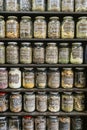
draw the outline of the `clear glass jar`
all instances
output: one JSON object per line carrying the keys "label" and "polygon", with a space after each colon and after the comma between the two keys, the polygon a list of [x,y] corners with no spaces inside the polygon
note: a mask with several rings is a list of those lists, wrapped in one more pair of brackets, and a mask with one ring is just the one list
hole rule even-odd
{"label": "clear glass jar", "polygon": [[5,21],[3,16],[0,16],[0,38],[5,38]]}
{"label": "clear glass jar", "polygon": [[9,88],[20,88],[21,86],[21,70],[20,72],[19,68],[10,68],[9,75]]}
{"label": "clear glass jar", "polygon": [[6,69],[7,68],[0,68],[0,89],[6,89],[8,86],[8,73]]}
{"label": "clear glass jar", "polygon": [[62,102],[61,109],[65,112],[72,112],[74,108],[74,96],[73,98],[72,92],[64,92],[62,95]]}
{"label": "clear glass jar", "polygon": [[81,117],[75,116],[77,117],[73,117],[71,120],[72,128],[72,130],[85,130],[83,128],[84,124],[83,119]]}
{"label": "clear glass jar", "polygon": [[36,75],[36,87],[39,88],[46,88],[47,84],[47,75],[46,68],[37,68]]}
{"label": "clear glass jar", "polygon": [[18,0],[6,0],[5,3],[5,7],[6,5],[5,10],[8,11],[18,11],[19,9],[19,5]]}
{"label": "clear glass jar", "polygon": [[68,88],[72,88],[73,87],[74,77],[74,72],[73,74],[72,68],[63,68],[61,75],[62,76],[61,79],[61,87],[66,88],[64,89]]}
{"label": "clear glass jar", "polygon": [[74,33],[75,29],[74,31],[75,27],[75,24],[73,18],[74,17],[68,16],[64,17],[63,19],[61,31],[61,38],[66,39],[66,38],[73,39],[74,37]]}
{"label": "clear glass jar", "polygon": [[34,88],[35,84],[35,76],[33,68],[24,68],[23,75],[23,87],[29,89],[30,88]]}
{"label": "clear glass jar", "polygon": [[70,125],[71,125],[70,122],[71,124],[70,117],[60,117],[59,120],[59,130],[71,130]]}
{"label": "clear glass jar", "polygon": [[6,37],[9,38],[18,38],[19,36],[19,24],[17,20],[17,17],[15,16],[9,16],[6,22]]}
{"label": "clear glass jar", "polygon": [[59,12],[60,11],[60,7],[61,3],[60,4],[61,0],[47,0],[47,5],[48,3],[47,10],[50,11],[58,11]]}
{"label": "clear glass jar", "polygon": [[30,38],[28,39],[32,38],[32,24],[31,17],[27,16],[23,16],[21,17],[20,26],[20,38]]}
{"label": "clear glass jar", "polygon": [[23,105],[24,111],[29,112],[33,112],[35,109],[35,96],[34,92],[25,92],[24,96],[23,97]]}
{"label": "clear glass jar", "polygon": [[47,111],[47,96],[46,92],[38,92],[36,96],[36,110],[40,112],[44,112]]}
{"label": "clear glass jar", "polygon": [[4,0],[0,0],[0,11],[4,11]]}
{"label": "clear glass jar", "polygon": [[48,37],[51,38],[60,38],[60,24],[59,17],[50,17],[50,20],[48,24]]}
{"label": "clear glass jar", "polygon": [[48,97],[48,110],[51,112],[56,112],[60,111],[60,94],[57,92],[50,92],[49,96]]}
{"label": "clear glass jar", "polygon": [[32,0],[32,11],[45,11],[45,2],[47,1],[43,0]]}
{"label": "clear glass jar", "polygon": [[7,121],[6,117],[0,117],[0,130],[7,130],[8,128],[7,123]]}
{"label": "clear glass jar", "polygon": [[45,54],[44,43],[41,43],[37,42],[39,43],[34,43],[33,54],[33,63],[40,64],[44,63],[45,58]]}
{"label": "clear glass jar", "polygon": [[58,68],[49,68],[48,75],[48,87],[53,89],[61,87],[60,86],[60,72]]}
{"label": "clear glass jar", "polygon": [[34,38],[41,38],[45,39],[46,38],[46,34],[47,28],[45,17],[41,16],[37,16],[35,19],[34,24]]}
{"label": "clear glass jar", "polygon": [[87,38],[87,17],[85,16],[77,18],[79,19],[76,26],[76,37],[79,38]]}
{"label": "clear glass jar", "polygon": [[10,111],[13,112],[20,112],[22,109],[22,94],[21,96],[20,92],[12,92],[10,96]]}
{"label": "clear glass jar", "polygon": [[87,10],[87,0],[75,0],[75,11],[78,12],[86,12]]}
{"label": "clear glass jar", "polygon": [[48,43],[46,47],[46,63],[50,64],[54,64],[58,63],[58,48],[56,44],[57,43]]}
{"label": "clear glass jar", "polygon": [[5,47],[3,42],[0,42],[0,64],[4,64],[5,62]]}
{"label": "clear glass jar", "polygon": [[46,117],[42,116],[39,116],[35,118],[35,130],[46,130]]}
{"label": "clear glass jar", "polygon": [[20,11],[30,11],[31,9],[31,2],[33,1],[29,0],[20,0]]}
{"label": "clear glass jar", "polygon": [[62,11],[65,12],[74,12],[74,0],[62,0]]}
{"label": "clear glass jar", "polygon": [[70,62],[73,64],[82,64],[83,62],[83,48],[82,43],[72,43],[72,45],[70,57]]}

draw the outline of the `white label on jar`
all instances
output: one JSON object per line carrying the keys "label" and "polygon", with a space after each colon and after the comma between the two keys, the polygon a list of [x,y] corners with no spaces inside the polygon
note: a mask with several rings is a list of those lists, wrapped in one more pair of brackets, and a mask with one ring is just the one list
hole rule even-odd
{"label": "white label on jar", "polygon": [[35,122],[36,122],[35,125],[35,130],[46,130],[46,120],[44,119],[39,119],[37,118]]}
{"label": "white label on jar", "polygon": [[74,32],[74,22],[73,21],[71,22],[64,22],[63,27],[64,32],[68,34],[66,35],[69,35],[69,32]]}
{"label": "white label on jar", "polygon": [[8,124],[4,123],[4,120],[1,124],[0,122],[0,130],[7,130],[7,125]]}
{"label": "white label on jar", "polygon": [[34,49],[34,59],[37,59],[42,58],[43,60],[44,56],[44,48],[39,47],[41,48],[38,47]]}
{"label": "white label on jar", "polygon": [[73,59],[79,58],[83,59],[83,50],[81,46],[77,47],[72,48],[72,53],[71,51]]}
{"label": "white label on jar", "polygon": [[48,130],[59,130],[58,127],[59,129],[58,120],[54,119],[52,119],[54,120],[50,119],[49,119],[48,123],[49,122],[48,126]]}
{"label": "white label on jar", "polygon": [[3,9],[3,0],[0,0],[0,7],[1,5]]}
{"label": "white label on jar", "polygon": [[7,33],[11,32],[12,33],[17,33],[18,27],[18,25],[17,24],[13,22],[14,23],[10,22],[8,23],[7,24]]}
{"label": "white label on jar", "polygon": [[67,48],[60,48],[59,51],[59,59],[62,60],[62,59],[66,60],[67,59],[68,61],[69,57],[69,49]]}
{"label": "white label on jar", "polygon": [[38,34],[42,33],[42,34],[46,33],[46,27],[45,23],[41,22],[37,22],[39,23],[35,23],[34,28],[34,33],[40,33]]}
{"label": "white label on jar", "polygon": [[60,5],[60,0],[49,0],[49,5],[52,7],[59,7]]}
{"label": "white label on jar", "polygon": [[27,129],[32,130],[34,129],[34,123],[32,119],[27,120],[26,118],[24,121],[23,119],[23,130]]}
{"label": "white label on jar", "polygon": [[34,0],[35,2],[35,6],[43,6],[44,8],[44,0]]}
{"label": "white label on jar", "polygon": [[73,97],[69,97],[71,96],[65,98],[64,96],[62,99],[62,105],[66,108],[68,106],[70,106],[71,109],[71,105],[73,108]]}
{"label": "white label on jar", "polygon": [[11,8],[16,8],[17,6],[17,0],[6,0],[6,3],[7,9],[9,8],[13,9]]}
{"label": "white label on jar", "polygon": [[60,97],[51,97],[49,100],[49,107],[53,107],[54,109],[57,108],[59,109],[60,107]]}
{"label": "white label on jar", "polygon": [[20,28],[20,33],[22,36],[23,33],[27,34],[25,36],[28,34],[31,34],[31,23],[29,22],[25,22],[23,23],[22,21]]}
{"label": "white label on jar", "polygon": [[7,86],[8,82],[8,76],[6,71],[6,73],[4,72],[0,72],[0,87],[3,88],[6,86]]}
{"label": "white label on jar", "polygon": [[34,73],[30,72],[25,72],[24,74],[24,78],[25,84],[30,83],[34,83]]}
{"label": "white label on jar", "polygon": [[66,84],[73,85],[73,77],[72,76],[70,77],[71,76],[66,77],[68,76],[64,77],[66,76],[62,77],[62,83],[63,81],[65,85]]}
{"label": "white label on jar", "polygon": [[66,6],[69,6],[71,9],[73,7],[74,1],[72,0],[62,0],[62,4]]}
{"label": "white label on jar", "polygon": [[38,86],[41,82],[42,83],[46,84],[46,78],[47,80],[46,75],[46,73],[42,72],[38,72],[36,76],[36,81]]}
{"label": "white label on jar", "polygon": [[5,51],[4,46],[2,49],[0,46],[0,60],[4,60],[5,58]]}
{"label": "white label on jar", "polygon": [[4,21],[0,21],[0,36],[2,34],[4,37],[5,33],[5,26]]}
{"label": "white label on jar", "polygon": [[39,98],[38,96],[36,101],[37,103],[36,102],[38,110],[43,111],[47,109],[47,97],[45,96],[40,96]]}
{"label": "white label on jar", "polygon": [[20,0],[20,8],[22,9],[26,9],[26,8],[30,9],[30,0]]}
{"label": "white label on jar", "polygon": [[79,8],[84,7],[82,8],[87,7],[87,0],[77,0],[75,1],[76,7],[77,8]]}
{"label": "white label on jar", "polygon": [[[20,109],[22,102],[21,96],[20,98],[12,98],[10,102],[11,103],[11,107],[13,107],[13,109],[17,107],[19,107]],[[16,95],[15,94],[15,96],[16,96]]]}
{"label": "white label on jar", "polygon": [[75,75],[75,82],[78,84],[84,85],[85,87],[86,82],[86,78],[84,72],[76,72]]}
{"label": "white label on jar", "polygon": [[19,74],[9,74],[9,83],[13,83],[18,84],[20,79],[19,78]]}
{"label": "white label on jar", "polygon": [[81,23],[78,27],[78,33],[80,34],[81,32],[82,35],[86,33],[87,35],[87,24],[85,23]]}

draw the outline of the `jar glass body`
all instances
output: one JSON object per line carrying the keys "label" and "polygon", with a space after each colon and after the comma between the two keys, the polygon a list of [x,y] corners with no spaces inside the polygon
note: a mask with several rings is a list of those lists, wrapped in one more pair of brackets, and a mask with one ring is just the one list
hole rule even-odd
{"label": "jar glass body", "polygon": [[0,0],[0,11],[4,11],[4,0]]}
{"label": "jar glass body", "polygon": [[74,12],[74,0],[62,0],[62,11],[65,12]]}
{"label": "jar glass body", "polygon": [[70,126],[71,124],[70,125],[71,122],[70,117],[60,117],[59,120],[59,130],[71,130]]}
{"label": "jar glass body", "polygon": [[4,64],[5,62],[5,47],[3,42],[0,42],[0,64]]}
{"label": "jar glass body", "polygon": [[5,38],[5,24],[4,17],[2,16],[0,16],[0,38]]}
{"label": "jar glass body", "polygon": [[32,0],[32,11],[45,11],[45,0]]}
{"label": "jar glass body", "polygon": [[6,7],[5,8],[6,11],[18,11],[19,9],[19,5],[18,0],[13,1],[15,0],[6,0],[5,3]]}
{"label": "jar glass body", "polygon": [[20,11],[30,11],[31,9],[31,2],[33,1],[29,0],[20,0]]}
{"label": "jar glass body", "polygon": [[7,130],[8,126],[7,125],[7,121],[6,117],[0,117],[0,130]]}
{"label": "jar glass body", "polygon": [[85,0],[75,0],[75,11],[78,12],[86,12],[87,10],[87,1]]}
{"label": "jar glass body", "polygon": [[46,130],[46,117],[42,116],[39,116],[35,118],[35,130]]}
{"label": "jar glass body", "polygon": [[4,112],[8,110],[8,97],[7,93],[4,93],[0,92],[0,112]]}
{"label": "jar glass body", "polygon": [[58,11],[59,13],[60,10],[61,0],[47,0],[47,5],[48,3],[47,10],[50,11]]}

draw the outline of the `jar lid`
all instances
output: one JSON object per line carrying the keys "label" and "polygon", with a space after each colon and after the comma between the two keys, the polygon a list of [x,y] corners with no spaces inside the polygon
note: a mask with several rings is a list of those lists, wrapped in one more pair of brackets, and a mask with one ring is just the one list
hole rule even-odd
{"label": "jar lid", "polygon": [[57,92],[50,92],[50,94],[56,95],[60,94]]}
{"label": "jar lid", "polygon": [[43,16],[39,16],[35,17],[35,19],[45,19],[45,17]]}
{"label": "jar lid", "polygon": [[44,92],[39,91],[39,92],[36,93],[40,94],[46,94],[46,92]]}
{"label": "jar lid", "polygon": [[51,17],[49,18],[50,20],[55,19],[57,19],[58,21],[59,17],[55,16],[56,17]]}
{"label": "jar lid", "polygon": [[56,71],[60,68],[49,68],[49,70]]}
{"label": "jar lid", "polygon": [[16,42],[8,42],[9,45],[16,45],[18,43]]}
{"label": "jar lid", "polygon": [[10,92],[13,94],[20,94],[20,92]]}
{"label": "jar lid", "polygon": [[34,94],[34,92],[25,92],[25,94],[29,94],[30,95]]}
{"label": "jar lid", "polygon": [[8,19],[17,19],[17,17],[15,16],[8,16]]}
{"label": "jar lid", "polygon": [[10,68],[10,70],[19,70],[21,68]]}
{"label": "jar lid", "polygon": [[11,118],[16,119],[14,118],[18,118],[18,116],[11,116]]}
{"label": "jar lid", "polygon": [[44,44],[45,43],[39,42],[33,44],[39,46],[40,46]]}
{"label": "jar lid", "polygon": [[72,70],[72,68],[63,68],[63,70]]}
{"label": "jar lid", "polygon": [[33,70],[33,68],[24,68],[24,70]]}
{"label": "jar lid", "polygon": [[77,91],[74,93],[79,94],[85,94],[82,92],[77,92]]}
{"label": "jar lid", "polygon": [[37,116],[37,118],[45,118],[45,116]]}
{"label": "jar lid", "polygon": [[5,19],[3,18],[5,17],[0,15],[0,18],[3,19]]}
{"label": "jar lid", "polygon": [[73,19],[73,17],[71,16],[66,16],[62,19]]}
{"label": "jar lid", "polygon": [[62,46],[66,46],[70,44],[68,43],[61,43],[58,45]]}
{"label": "jar lid", "polygon": [[56,116],[49,116],[49,118],[50,118],[54,119],[58,117]]}
{"label": "jar lid", "polygon": [[4,42],[0,42],[0,45],[4,45]]}
{"label": "jar lid", "polygon": [[64,92],[64,94],[71,95],[73,93],[71,92]]}
{"label": "jar lid", "polygon": [[42,71],[46,70],[46,68],[37,68],[37,70],[41,70]]}
{"label": "jar lid", "polygon": [[0,119],[5,119],[7,117],[0,117]]}
{"label": "jar lid", "polygon": [[33,117],[31,116],[24,116],[23,118],[27,119],[31,119]]}
{"label": "jar lid", "polygon": [[31,17],[27,16],[22,16],[21,19],[31,19]]}
{"label": "jar lid", "polygon": [[85,16],[81,16],[83,17],[79,17],[78,19],[87,19],[87,17]]}
{"label": "jar lid", "polygon": [[0,68],[0,70],[6,70],[6,68]]}
{"label": "jar lid", "polygon": [[73,45],[81,45],[83,43],[76,42],[74,43],[71,44]]}
{"label": "jar lid", "polygon": [[77,70],[84,70],[86,68],[74,68]]}
{"label": "jar lid", "polygon": [[56,43],[47,43],[47,45],[56,45]]}
{"label": "jar lid", "polygon": [[4,92],[0,92],[0,96],[3,96],[8,93]]}
{"label": "jar lid", "polygon": [[21,45],[30,45],[32,44],[28,42],[25,42],[21,43]]}

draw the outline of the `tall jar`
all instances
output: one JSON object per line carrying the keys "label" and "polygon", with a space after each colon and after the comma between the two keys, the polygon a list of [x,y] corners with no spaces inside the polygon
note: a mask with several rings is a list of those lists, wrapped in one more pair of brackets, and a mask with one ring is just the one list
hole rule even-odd
{"label": "tall jar", "polygon": [[32,24],[31,17],[27,16],[23,16],[21,17],[20,26],[20,38],[30,38],[28,39],[32,38]]}
{"label": "tall jar", "polygon": [[43,0],[32,0],[32,11],[45,11],[45,2],[47,1]]}
{"label": "tall jar", "polygon": [[44,43],[43,43],[37,42],[39,43],[34,43],[33,54],[33,63],[40,64],[44,63],[45,58],[45,54]]}
{"label": "tall jar", "polygon": [[16,42],[8,42],[8,44],[6,48],[6,59],[7,63],[13,64],[17,64],[19,61],[19,51],[18,53],[19,48],[20,47],[18,47]]}
{"label": "tall jar", "polygon": [[5,7],[6,5],[5,10],[8,11],[18,11],[19,9],[19,5],[18,0],[6,0],[5,3]]}
{"label": "tall jar", "polygon": [[60,10],[61,0],[47,0],[47,10],[50,11],[58,11],[59,13]]}
{"label": "tall jar", "polygon": [[71,126],[70,122],[71,123],[70,117],[60,117],[59,120],[59,130],[71,130],[70,126]]}
{"label": "tall jar", "polygon": [[2,16],[0,16],[0,38],[5,38],[5,24],[4,17]]}
{"label": "tall jar", "polygon": [[62,0],[62,11],[65,12],[74,12],[74,0]]}
{"label": "tall jar", "polygon": [[71,39],[74,38],[74,33],[75,29],[74,31],[75,27],[75,24],[73,18],[74,17],[68,16],[64,17],[63,19],[61,31],[61,38],[66,39],[67,38]]}
{"label": "tall jar", "polygon": [[31,9],[31,4],[32,0],[20,0],[20,11],[30,11]]}
{"label": "tall jar", "polygon": [[50,20],[48,24],[48,37],[51,38],[60,38],[60,24],[59,17],[50,17]]}
{"label": "tall jar", "polygon": [[7,122],[7,118],[5,117],[0,117],[0,130],[7,130],[8,129]]}
{"label": "tall jar", "polygon": [[5,62],[5,47],[3,42],[0,42],[0,64],[4,64]]}
{"label": "tall jar", "polygon": [[58,48],[56,44],[57,43],[48,43],[46,47],[46,63],[50,64],[54,64],[58,63]]}
{"label": "tall jar", "polygon": [[34,24],[34,38],[41,38],[45,39],[46,37],[47,25],[46,24],[45,17],[41,16],[37,16],[35,19]]}
{"label": "tall jar", "polygon": [[4,9],[4,0],[0,0],[0,11],[3,11]]}
{"label": "tall jar", "polygon": [[82,64],[83,62],[83,48],[82,43],[72,43],[72,45],[70,57],[70,62],[73,64]]}
{"label": "tall jar", "polygon": [[76,37],[79,38],[87,38],[87,17],[85,16],[81,17],[79,17],[78,20],[76,27]]}
{"label": "tall jar", "polygon": [[85,0],[75,0],[75,12],[86,12],[87,10],[87,1]]}
{"label": "tall jar", "polygon": [[39,116],[35,118],[35,130],[46,130],[46,117],[42,116]]}
{"label": "tall jar", "polygon": [[9,38],[18,38],[19,36],[19,24],[17,20],[17,17],[15,16],[9,16],[6,22],[6,37]]}

